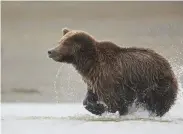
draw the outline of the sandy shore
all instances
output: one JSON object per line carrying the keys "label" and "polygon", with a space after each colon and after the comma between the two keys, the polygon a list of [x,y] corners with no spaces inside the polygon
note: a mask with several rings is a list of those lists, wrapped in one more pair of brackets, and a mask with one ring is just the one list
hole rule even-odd
{"label": "sandy shore", "polygon": [[166,57],[171,61],[173,66],[179,65],[183,65],[183,2],[2,2],[1,22],[2,26],[1,36],[2,50],[2,102],[47,102],[66,101],[73,102],[82,100],[86,91],[85,86],[80,77],[72,67],[73,66],[63,65],[58,80],[57,78],[56,89],[58,93],[58,99],[56,98],[54,86],[55,76],[60,65],[51,60],[47,56],[47,50],[52,47],[59,39],[61,35],[61,29],[64,27],[68,27],[74,29],[79,29],[87,31],[100,40],[110,40],[122,46],[128,46],[147,47],[152,48]]}

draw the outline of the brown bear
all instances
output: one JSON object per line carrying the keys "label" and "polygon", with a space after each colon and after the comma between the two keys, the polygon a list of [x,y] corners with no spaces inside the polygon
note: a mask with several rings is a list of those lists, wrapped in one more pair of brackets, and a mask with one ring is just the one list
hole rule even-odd
{"label": "brown bear", "polygon": [[163,57],[154,51],[150,49],[132,47],[126,48],[120,47],[113,43],[109,41],[99,41],[97,40],[89,34],[83,31],[64,28],[63,31],[63,36],[58,43],[58,46],[53,49],[48,51],[49,57],[58,62],[62,62],[72,64],[82,77],[84,81],[87,85],[87,93],[86,97],[83,102],[83,104],[87,110],[96,115],[100,115],[106,111],[114,113],[118,111],[120,115],[126,115],[128,112],[128,107],[132,105],[135,100],[137,105],[142,104],[150,113],[160,117],[167,113],[176,100],[178,90],[178,86],[176,78],[168,61]]}

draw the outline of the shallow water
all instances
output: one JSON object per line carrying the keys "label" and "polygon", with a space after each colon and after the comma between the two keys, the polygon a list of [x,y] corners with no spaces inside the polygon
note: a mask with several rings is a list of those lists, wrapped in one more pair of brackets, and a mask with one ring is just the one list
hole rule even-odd
{"label": "shallow water", "polygon": [[47,134],[53,133],[56,134],[64,133],[62,134],[85,133],[91,134],[96,133],[102,133],[109,134],[113,133],[117,134],[119,133],[140,134],[151,133],[149,134],[159,133],[163,132],[167,134],[173,134],[171,133],[182,134],[183,132],[183,118],[182,114],[183,110],[183,101],[180,100],[181,103],[177,103],[163,118],[150,118],[146,116],[146,112],[136,113],[122,117],[119,117],[118,114],[109,114],[105,113],[104,115],[100,116],[96,116],[91,114],[85,110],[81,104],[68,104],[70,103],[57,104],[1,104],[2,110],[2,134],[33,134],[31,133],[38,134],[42,133]]}
{"label": "shallow water", "polygon": [[178,95],[178,98],[175,104],[165,116],[161,118],[155,117],[149,117],[148,112],[141,109],[138,109],[126,116],[119,116],[118,113],[113,114],[105,113],[101,116],[97,116],[93,115],[84,109],[81,103],[59,103],[55,104],[49,103],[42,103],[44,104],[38,103],[1,103],[2,114],[1,118],[2,124],[2,134],[33,134],[31,133],[38,134],[42,133],[47,134],[53,133],[56,134],[65,133],[69,134],[78,133],[88,133],[86,134],[101,133],[109,134],[113,133],[118,134],[125,133],[134,134],[132,133],[139,134],[145,134],[148,132],[149,134],[160,133],[173,134],[171,133],[182,134],[183,132],[183,99],[182,94],[183,88],[181,88],[181,84],[179,84],[180,88],[180,91]]}

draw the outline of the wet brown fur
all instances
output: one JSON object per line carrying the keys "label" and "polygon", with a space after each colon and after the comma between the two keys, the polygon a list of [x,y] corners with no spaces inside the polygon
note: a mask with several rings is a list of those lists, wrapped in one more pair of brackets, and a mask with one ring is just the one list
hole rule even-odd
{"label": "wet brown fur", "polygon": [[[128,112],[127,107],[131,105],[136,98],[138,103],[144,104],[149,111],[156,114],[158,116],[163,116],[171,107],[173,105],[176,98],[178,86],[177,81],[173,72],[170,65],[167,60],[153,50],[142,48],[134,48],[136,47],[126,48],[120,47],[113,43],[108,41],[98,41],[91,36],[87,33],[80,31],[69,30],[65,30],[64,35],[61,39],[60,43],[57,49],[60,50],[62,45],[64,45],[64,39],[69,44],[68,47],[72,47],[77,50],[73,53],[69,60],[80,74],[90,90],[97,94],[99,100],[103,101],[107,105],[110,112],[114,112],[119,111],[122,116]],[[67,60],[63,61],[67,63]]]}

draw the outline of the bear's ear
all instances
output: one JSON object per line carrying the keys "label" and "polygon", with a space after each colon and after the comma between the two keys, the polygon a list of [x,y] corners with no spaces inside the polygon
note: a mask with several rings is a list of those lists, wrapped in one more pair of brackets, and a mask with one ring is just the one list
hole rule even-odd
{"label": "bear's ear", "polygon": [[67,28],[63,28],[62,31],[63,35],[64,35],[70,31],[71,30]]}

